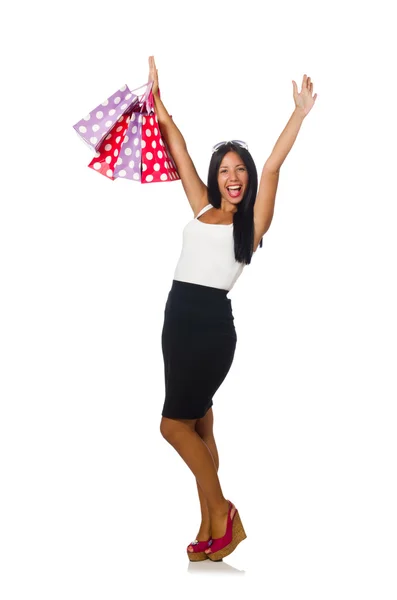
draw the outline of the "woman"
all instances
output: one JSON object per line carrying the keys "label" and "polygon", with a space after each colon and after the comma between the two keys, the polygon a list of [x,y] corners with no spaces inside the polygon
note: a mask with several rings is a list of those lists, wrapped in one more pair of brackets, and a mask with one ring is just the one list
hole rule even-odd
{"label": "woman", "polygon": [[310,77],[304,75],[300,94],[293,80],[294,111],[263,168],[259,188],[256,167],[246,144],[240,141],[222,142],[214,146],[206,186],[199,177],[187,150],[185,140],[159,98],[158,77],[154,57],[149,57],[149,79],[154,82],[152,90],[160,130],[175,163],[185,192],[195,217],[186,226],[183,233],[183,246],[165,308],[162,341],[166,392],[160,428],[162,434],[181,456],[195,476],[201,509],[201,523],[196,539],[187,547],[189,560],[220,560],[231,553],[246,536],[239,514],[235,506],[224,497],[218,477],[219,458],[213,432],[213,396],[225,378],[232,364],[237,340],[231,303],[227,295],[256,250],[272,220],[280,169],[296,138],[302,123],[316,101]]}

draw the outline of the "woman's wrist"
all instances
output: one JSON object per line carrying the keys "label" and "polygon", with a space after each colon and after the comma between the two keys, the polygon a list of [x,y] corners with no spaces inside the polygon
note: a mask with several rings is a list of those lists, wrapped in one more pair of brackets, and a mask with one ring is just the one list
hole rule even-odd
{"label": "woman's wrist", "polygon": [[305,109],[299,108],[301,107],[296,106],[294,111],[294,115],[295,114],[301,118],[302,120],[307,116],[304,110]]}

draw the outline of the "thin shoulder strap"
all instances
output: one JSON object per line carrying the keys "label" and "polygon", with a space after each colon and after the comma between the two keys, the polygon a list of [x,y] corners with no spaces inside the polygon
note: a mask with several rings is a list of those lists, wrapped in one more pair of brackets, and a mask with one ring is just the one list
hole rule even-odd
{"label": "thin shoulder strap", "polygon": [[197,219],[200,216],[205,212],[211,208],[213,207],[211,206],[213,205],[209,204],[207,205],[202,209],[201,210],[195,218]]}

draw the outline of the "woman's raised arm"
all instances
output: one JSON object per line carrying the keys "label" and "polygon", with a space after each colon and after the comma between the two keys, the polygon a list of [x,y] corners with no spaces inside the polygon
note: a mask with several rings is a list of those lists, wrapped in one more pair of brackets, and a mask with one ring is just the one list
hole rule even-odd
{"label": "woman's raised arm", "polygon": [[255,229],[254,240],[254,253],[260,241],[270,226],[273,216],[280,169],[291,149],[296,139],[302,125],[303,121],[313,107],[317,97],[317,93],[313,95],[313,84],[310,77],[304,74],[302,82],[301,92],[299,94],[296,82],[293,79],[293,93],[295,105],[295,109],[283,131],[279,137],[272,151],[263,168],[259,188],[254,206],[254,225]]}
{"label": "woman's raised arm", "polygon": [[154,57],[149,57],[149,80],[154,82],[152,90],[153,94],[155,108],[162,137],[165,141],[175,163],[189,202],[195,215],[208,203],[207,194],[207,187],[200,178],[196,170],[192,160],[188,152],[185,140],[183,136],[171,117],[168,113],[159,95],[158,78],[158,72],[155,65]]}

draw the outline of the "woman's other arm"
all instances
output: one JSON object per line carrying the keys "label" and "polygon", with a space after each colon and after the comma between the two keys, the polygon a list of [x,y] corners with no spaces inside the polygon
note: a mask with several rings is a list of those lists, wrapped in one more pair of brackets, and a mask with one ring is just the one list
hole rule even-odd
{"label": "woman's other arm", "polygon": [[278,139],[272,151],[263,168],[258,192],[254,207],[254,222],[255,226],[254,243],[254,253],[263,236],[270,226],[273,216],[280,169],[285,159],[289,153],[296,139],[304,119],[310,111],[313,106],[318,94],[312,96],[313,90],[313,84],[308,76],[303,75],[301,94],[298,93],[296,82],[293,80],[295,108],[287,124]]}

